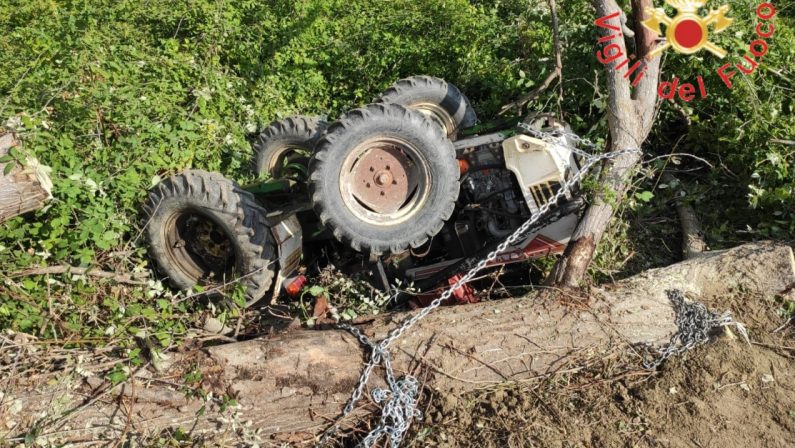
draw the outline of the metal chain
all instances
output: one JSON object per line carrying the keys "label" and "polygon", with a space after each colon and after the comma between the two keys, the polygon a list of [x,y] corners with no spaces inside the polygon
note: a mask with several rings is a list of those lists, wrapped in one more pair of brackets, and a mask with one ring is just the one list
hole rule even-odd
{"label": "metal chain", "polygon": [[527,220],[482,260],[426,307],[394,329],[379,343],[373,342],[357,328],[347,324],[339,324],[337,328],[349,331],[365,346],[370,348],[370,357],[363,370],[357,385],[337,422],[325,431],[318,444],[325,445],[329,439],[339,428],[340,420],[350,414],[361,397],[375,367],[381,365],[385,373],[388,389],[376,388],[370,393],[376,403],[384,403],[379,424],[360,442],[359,447],[370,448],[383,436],[387,436],[391,448],[398,448],[413,418],[421,418],[421,414],[416,408],[419,391],[418,381],[412,375],[406,375],[399,379],[395,378],[388,349],[393,342],[452,296],[453,292],[473,279],[486,265],[494,260],[510,246],[526,237],[525,233],[577,184],[594,165],[602,161],[616,158],[624,155],[641,152],[639,148],[625,149],[594,155],[575,147],[562,144],[560,137],[568,137],[574,142],[593,149],[595,145],[587,140],[568,132],[557,132],[549,133],[535,130],[523,123],[519,123],[519,127],[524,131],[555,145],[565,146],[585,160],[581,168],[569,179],[564,181],[557,193],[539,209],[537,213]]}
{"label": "metal chain", "polygon": [[743,324],[733,320],[731,313],[727,311],[721,314],[708,310],[704,304],[686,300],[683,291],[676,289],[665,291],[675,311],[677,331],[667,345],[654,351],[656,355],[653,361],[643,361],[644,369],[655,370],[666,360],[672,356],[681,354],[705,343],[710,339],[709,335],[716,328],[734,325],[747,343],[751,344],[747,332]]}

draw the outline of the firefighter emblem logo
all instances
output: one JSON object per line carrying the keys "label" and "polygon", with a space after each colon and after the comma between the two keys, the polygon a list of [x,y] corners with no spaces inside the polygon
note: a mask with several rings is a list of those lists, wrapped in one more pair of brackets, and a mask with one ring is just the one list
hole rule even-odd
{"label": "firefighter emblem logo", "polygon": [[728,52],[709,41],[708,28],[712,24],[714,33],[718,33],[728,28],[734,20],[725,16],[729,9],[729,5],[724,5],[716,10],[712,10],[705,16],[699,15],[699,9],[705,5],[707,0],[665,0],[666,3],[677,10],[676,17],[670,18],[662,8],[648,8],[646,12],[652,17],[642,21],[643,26],[657,33],[662,34],[660,24],[665,25],[665,42],[650,52],[650,57],[655,57],[670,47],[681,54],[693,54],[705,48],[719,58],[724,58]]}

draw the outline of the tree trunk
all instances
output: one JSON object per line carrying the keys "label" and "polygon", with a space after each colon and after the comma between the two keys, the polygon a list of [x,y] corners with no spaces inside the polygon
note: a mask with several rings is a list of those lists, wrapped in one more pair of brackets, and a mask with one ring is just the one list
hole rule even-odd
{"label": "tree trunk", "polygon": [[[41,208],[50,197],[48,188],[49,180],[41,169],[35,169],[39,165],[27,166],[15,166],[8,174],[4,174],[7,163],[17,164],[16,160],[6,163],[0,163],[0,223],[15,216]],[[11,133],[0,135],[0,157],[8,155],[11,148],[18,147],[19,143]]]}
{"label": "tree trunk", "polygon": [[[60,442],[138,437],[177,428],[212,438],[214,445],[252,443],[310,442],[339,415],[359,377],[365,357],[364,348],[348,332],[297,330],[254,340],[171,354],[170,370],[158,373],[145,370],[113,389],[98,376],[89,376],[85,382],[72,365],[58,376],[31,374],[10,379],[0,403],[0,439],[23,435],[36,420],[48,422],[39,433],[44,445]],[[665,268],[655,269],[606,287],[592,290],[590,297],[544,299],[537,296],[439,308],[392,345],[393,363],[397,374],[412,373],[430,390],[464,391],[512,381],[531,381],[561,372],[574,372],[588,360],[637,343],[666,344],[677,329],[666,289],[682,289],[691,299],[708,300],[721,312],[739,291],[747,300],[754,294],[773,295],[795,285],[795,261],[790,247],[771,243],[760,243],[712,253]],[[175,383],[197,367],[202,373],[201,387],[216,397],[235,396],[241,408],[223,413],[217,404],[186,398]],[[362,330],[379,340],[407,314],[379,316]],[[363,400],[353,417],[344,423],[350,428],[375,407]],[[81,375],[102,371],[86,360],[80,366]]]}
{"label": "tree trunk", "polygon": [[[634,37],[637,60],[643,60],[643,66],[635,72],[635,76],[645,70],[645,74],[633,88],[633,79],[624,77],[625,69],[617,70],[616,66],[623,62],[623,57],[605,66],[608,97],[608,119],[611,143],[608,150],[614,151],[641,147],[649,132],[654,118],[660,58],[648,59],[647,55],[653,47],[657,36],[639,23],[646,17],[645,9],[652,6],[651,0],[631,0],[634,20]],[[551,282],[564,286],[577,286],[586,275],[588,266],[614,212],[614,204],[624,198],[628,185],[628,178],[641,158],[640,153],[632,153],[617,158],[604,164],[599,177],[603,190],[596,193],[594,202],[585,212],[563,256],[550,275]],[[611,15],[620,9],[614,0],[594,0],[596,13],[599,18]],[[624,38],[614,38],[609,43],[618,45],[624,55],[629,55]],[[611,25],[621,27],[620,16],[607,21]],[[600,34],[607,36],[614,32],[600,27]]]}
{"label": "tree trunk", "polygon": [[[709,250],[698,218],[694,209],[684,198],[677,195],[675,207],[680,224],[682,239],[682,255],[684,259],[688,259],[696,257]],[[662,182],[671,183],[678,180],[674,176],[667,172],[662,175]],[[685,192],[684,186],[681,191]]]}

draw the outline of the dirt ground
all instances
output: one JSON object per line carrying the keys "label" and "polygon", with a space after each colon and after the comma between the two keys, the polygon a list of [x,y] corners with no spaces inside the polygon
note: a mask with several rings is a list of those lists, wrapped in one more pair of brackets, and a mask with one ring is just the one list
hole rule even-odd
{"label": "dirt ground", "polygon": [[656,372],[648,373],[638,366],[637,357],[624,353],[611,353],[582,370],[554,375],[538,384],[508,385],[474,392],[463,396],[433,395],[423,421],[417,427],[410,446],[467,447],[700,447],[795,447],[795,331],[792,324],[774,333],[786,320],[776,313],[781,307],[780,299],[758,299],[743,301],[738,299],[731,304],[735,318],[748,326],[753,345],[725,333],[712,342],[666,362]]}

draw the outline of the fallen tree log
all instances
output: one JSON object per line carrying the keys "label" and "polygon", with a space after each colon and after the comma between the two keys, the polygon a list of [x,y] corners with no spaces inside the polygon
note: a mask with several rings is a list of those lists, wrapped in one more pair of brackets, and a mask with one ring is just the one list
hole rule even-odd
{"label": "fallen tree log", "polygon": [[[145,372],[115,388],[94,377],[88,384],[72,372],[64,372],[56,385],[48,386],[30,379],[11,379],[0,407],[0,437],[19,437],[38,420],[40,429],[37,435],[49,443],[71,441],[125,438],[156,434],[178,427],[212,437],[214,441],[231,440],[262,443],[310,442],[339,414],[358,379],[366,354],[355,338],[345,332],[299,330],[275,334],[265,338],[216,346],[205,350],[171,354],[172,366],[167,373]],[[599,356],[609,350],[637,344],[664,345],[676,330],[674,313],[665,291],[672,288],[683,290],[690,299],[706,300],[722,312],[730,297],[771,296],[795,286],[795,262],[791,248],[780,243],[755,243],[720,252],[714,252],[664,268],[654,269],[617,283],[594,289],[584,298],[561,292],[437,309],[392,345],[393,361],[397,374],[412,373],[429,389],[462,391],[506,382],[529,381],[570,368],[572,358]],[[202,387],[216,396],[235,397],[239,406],[235,412],[223,412],[201,400],[188,400],[174,391],[174,379],[196,367],[202,371]],[[395,327],[405,314],[379,316],[362,329],[378,340]],[[363,403],[356,415],[360,417],[373,407]],[[57,403],[61,418],[53,418],[53,403]],[[11,407],[20,412],[9,414]]]}
{"label": "fallen tree log", "polygon": [[[50,197],[50,181],[46,170],[32,159],[20,160],[11,156],[12,148],[17,148],[20,144],[11,133],[0,134],[0,158],[11,158],[9,162],[0,162],[0,223],[19,215],[41,208]],[[13,167],[7,173],[6,168],[10,163]]]}

